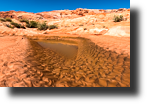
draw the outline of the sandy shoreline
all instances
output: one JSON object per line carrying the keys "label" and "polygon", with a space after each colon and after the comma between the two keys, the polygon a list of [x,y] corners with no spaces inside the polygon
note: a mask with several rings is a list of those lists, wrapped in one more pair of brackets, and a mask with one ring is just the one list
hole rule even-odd
{"label": "sandy shoreline", "polygon": [[116,36],[102,35],[97,36],[99,35],[78,35],[62,34],[55,34],[57,33],[54,34],[40,35],[34,35],[30,37],[34,37],[38,38],[38,36],[40,37],[41,36],[47,37],[47,38],[52,36],[67,37],[80,37],[90,39],[92,42],[108,51],[111,50],[109,51],[114,51],[119,54],[125,54],[129,56],[130,56],[130,37],[118,37]]}

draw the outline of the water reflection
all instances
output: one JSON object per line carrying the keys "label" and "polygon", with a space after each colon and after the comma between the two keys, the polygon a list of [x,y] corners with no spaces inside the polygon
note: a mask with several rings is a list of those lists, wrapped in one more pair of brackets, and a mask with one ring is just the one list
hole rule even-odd
{"label": "water reflection", "polygon": [[68,58],[72,58],[76,56],[78,49],[78,47],[76,43],[70,43],[63,41],[55,41],[51,40],[53,41],[49,40],[48,41],[46,40],[37,40],[38,44],[39,44],[43,47],[45,48],[49,48],[51,50],[56,51],[56,52],[61,54]]}

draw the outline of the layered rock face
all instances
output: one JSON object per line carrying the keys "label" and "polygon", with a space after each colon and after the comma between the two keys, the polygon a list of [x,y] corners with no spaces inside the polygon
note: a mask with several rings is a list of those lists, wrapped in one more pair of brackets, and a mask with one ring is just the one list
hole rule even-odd
{"label": "layered rock face", "polygon": [[5,18],[13,18],[18,19],[16,18],[18,17],[13,14],[9,12],[1,12],[0,15],[0,17]]}

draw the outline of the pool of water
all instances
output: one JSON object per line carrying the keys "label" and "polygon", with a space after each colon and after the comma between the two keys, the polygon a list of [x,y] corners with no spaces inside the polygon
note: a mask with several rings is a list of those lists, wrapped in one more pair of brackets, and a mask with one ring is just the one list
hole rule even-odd
{"label": "pool of water", "polygon": [[37,40],[36,42],[40,45],[45,48],[47,48],[56,52],[63,55],[67,58],[71,58],[76,57],[78,49],[77,43],[73,42],[68,41],[70,42],[63,41],[49,40]]}
{"label": "pool of water", "polygon": [[[55,37],[45,37],[47,38],[41,37],[42,38],[35,37],[29,38],[31,47],[32,50],[29,49],[30,52],[26,59],[29,64],[30,64],[32,68],[28,70],[34,70],[33,74],[34,72],[39,75],[34,75],[35,77],[36,78],[40,76],[39,81],[44,78],[42,77],[48,78],[49,82],[46,82],[46,86],[53,87],[130,87],[130,58],[129,56],[106,50],[87,39],[79,38],[75,38]],[[75,59],[65,59],[65,57],[63,56],[58,55],[60,54],[64,55],[69,58],[75,57],[73,58]],[[41,71],[37,73],[36,70]],[[51,82],[52,80],[52,84],[50,84]],[[38,82],[38,83],[42,83],[42,82]],[[41,85],[43,88],[42,84]]]}

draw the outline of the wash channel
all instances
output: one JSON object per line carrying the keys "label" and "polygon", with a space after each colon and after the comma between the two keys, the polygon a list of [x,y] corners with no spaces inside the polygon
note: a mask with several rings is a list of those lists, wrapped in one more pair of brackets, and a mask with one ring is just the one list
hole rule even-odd
{"label": "wash channel", "polygon": [[[32,51],[33,52],[28,55],[27,61],[30,62],[32,70],[33,70],[37,73],[36,77],[38,81],[44,81],[45,83],[41,85],[40,84],[37,86],[44,87],[45,84],[48,87],[130,87],[130,57],[126,55],[121,54],[121,55],[118,54],[114,51],[107,51],[97,45],[94,44],[96,43],[91,42],[91,40],[79,37],[64,37],[52,36],[48,37],[38,36],[30,37],[32,36],[28,37],[31,47]],[[39,83],[41,82],[36,82]]]}

